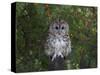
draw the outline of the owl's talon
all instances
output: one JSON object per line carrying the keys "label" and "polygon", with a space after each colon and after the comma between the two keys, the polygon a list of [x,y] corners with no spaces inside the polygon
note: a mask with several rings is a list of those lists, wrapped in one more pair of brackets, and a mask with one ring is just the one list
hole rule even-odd
{"label": "owl's talon", "polygon": [[63,54],[60,52],[58,54],[54,54],[52,58],[52,62],[58,55],[58,57],[61,56],[61,58],[64,58]]}
{"label": "owl's talon", "polygon": [[58,56],[61,56],[63,58],[64,57],[62,53],[60,52],[59,51]]}
{"label": "owl's talon", "polygon": [[52,62],[56,57],[57,55],[55,53],[52,58]]}

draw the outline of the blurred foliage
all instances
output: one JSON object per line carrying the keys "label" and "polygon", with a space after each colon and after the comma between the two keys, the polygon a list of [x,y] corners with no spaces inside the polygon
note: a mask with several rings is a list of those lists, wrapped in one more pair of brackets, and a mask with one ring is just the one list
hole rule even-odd
{"label": "blurred foliage", "polygon": [[[70,29],[70,34],[72,45],[72,52],[70,56],[69,55],[71,69],[89,68],[93,68],[97,67],[97,8],[95,7],[78,6],[58,5],[49,4],[25,3],[16,3],[16,47],[16,70],[17,72],[36,71],[44,71],[48,70],[48,58],[45,56],[44,51],[44,45],[48,31],[48,27],[51,21],[58,17],[67,21],[69,25]],[[67,65],[66,63],[65,66]],[[66,68],[67,70],[67,67]]]}

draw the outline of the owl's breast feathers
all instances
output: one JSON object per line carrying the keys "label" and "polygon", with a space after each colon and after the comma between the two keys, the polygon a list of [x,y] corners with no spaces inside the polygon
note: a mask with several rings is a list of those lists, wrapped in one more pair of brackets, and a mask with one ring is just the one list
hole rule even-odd
{"label": "owl's breast feathers", "polygon": [[71,45],[70,38],[67,36],[62,36],[64,37],[60,36],[57,37],[51,36],[50,35],[47,41],[46,52],[47,55],[52,56],[52,62],[56,57],[57,56],[61,56],[63,59],[64,56],[68,56],[68,55],[71,51]]}

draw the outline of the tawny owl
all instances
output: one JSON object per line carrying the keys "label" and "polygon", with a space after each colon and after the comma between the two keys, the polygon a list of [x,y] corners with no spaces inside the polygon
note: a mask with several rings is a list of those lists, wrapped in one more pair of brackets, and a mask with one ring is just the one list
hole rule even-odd
{"label": "tawny owl", "polygon": [[46,41],[45,48],[45,52],[48,56],[52,56],[52,62],[57,56],[61,56],[63,59],[63,57],[67,57],[68,55],[71,51],[71,43],[69,35],[69,27],[68,23],[63,20],[60,20],[58,19],[56,20],[50,24],[49,29],[49,33]]}

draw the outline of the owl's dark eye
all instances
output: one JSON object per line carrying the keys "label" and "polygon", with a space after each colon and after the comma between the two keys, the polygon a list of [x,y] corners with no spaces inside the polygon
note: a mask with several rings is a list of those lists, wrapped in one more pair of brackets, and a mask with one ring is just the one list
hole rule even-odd
{"label": "owl's dark eye", "polygon": [[60,28],[63,29],[64,29],[64,27]]}
{"label": "owl's dark eye", "polygon": [[55,28],[56,29],[58,29],[57,25]]}

